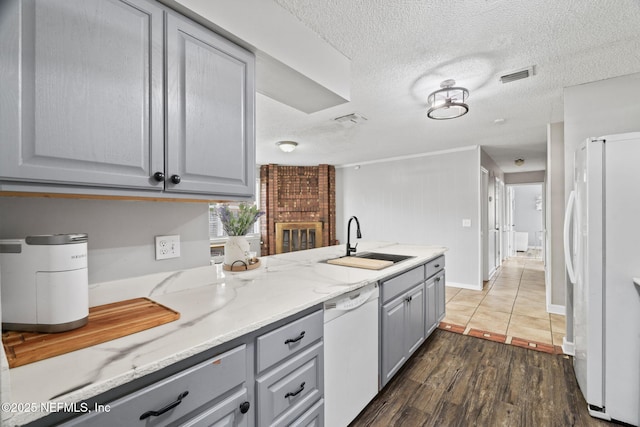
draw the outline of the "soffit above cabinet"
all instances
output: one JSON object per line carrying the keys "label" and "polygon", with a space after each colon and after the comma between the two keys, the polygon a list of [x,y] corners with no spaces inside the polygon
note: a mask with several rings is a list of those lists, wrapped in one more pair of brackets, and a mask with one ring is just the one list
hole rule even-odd
{"label": "soffit above cabinet", "polygon": [[311,113],[345,103],[350,101],[350,60],[326,42],[287,11],[271,0],[245,0],[241,2],[234,0],[162,0],[160,1],[252,51],[256,54],[256,92],[307,113]]}

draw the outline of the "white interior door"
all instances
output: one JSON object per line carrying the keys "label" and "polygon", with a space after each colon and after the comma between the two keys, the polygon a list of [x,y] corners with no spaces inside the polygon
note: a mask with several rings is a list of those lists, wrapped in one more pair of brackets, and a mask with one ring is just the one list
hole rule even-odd
{"label": "white interior door", "polygon": [[488,186],[489,180],[488,171],[481,167],[481,230],[482,252],[482,281],[489,281],[489,262],[488,227]]}

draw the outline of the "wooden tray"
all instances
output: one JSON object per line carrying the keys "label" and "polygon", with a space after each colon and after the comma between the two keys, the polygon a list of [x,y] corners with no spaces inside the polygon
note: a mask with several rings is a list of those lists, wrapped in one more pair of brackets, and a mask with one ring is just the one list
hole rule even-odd
{"label": "wooden tray", "polygon": [[252,270],[259,267],[261,263],[260,264],[260,259],[256,259],[258,260],[256,262],[252,264],[248,264],[248,265],[241,261],[237,261],[232,265],[230,266],[226,264],[223,264],[223,270],[235,272],[242,271]]}
{"label": "wooden tray", "polygon": [[1,334],[10,369],[98,344],[138,332],[179,319],[180,314],[147,298],[137,298],[89,308],[88,323],[84,326],[74,330],[58,333],[49,333],[8,331]]}
{"label": "wooden tray", "polygon": [[375,270],[379,270],[394,264],[392,261],[369,259],[365,258],[351,257],[342,257],[339,258],[327,260],[327,263],[337,265]]}

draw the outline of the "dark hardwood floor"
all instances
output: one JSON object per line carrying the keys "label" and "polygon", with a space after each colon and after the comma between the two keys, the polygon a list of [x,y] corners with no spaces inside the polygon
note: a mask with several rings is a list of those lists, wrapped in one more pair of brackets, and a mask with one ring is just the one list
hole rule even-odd
{"label": "dark hardwood floor", "polygon": [[616,424],[595,419],[589,416],[585,403],[574,376],[571,358],[563,355],[554,355],[440,330],[436,330],[396,376],[352,423],[351,427],[370,426],[401,426],[405,427],[424,426],[506,426],[557,427],[576,426],[612,426]]}

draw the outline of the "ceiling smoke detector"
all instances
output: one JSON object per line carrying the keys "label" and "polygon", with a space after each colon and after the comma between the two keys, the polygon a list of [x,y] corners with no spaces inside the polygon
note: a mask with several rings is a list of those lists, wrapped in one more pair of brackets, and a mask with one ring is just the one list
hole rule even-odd
{"label": "ceiling smoke detector", "polygon": [[513,82],[515,81],[532,77],[534,74],[534,65],[526,68],[514,71],[503,75],[498,78],[503,84]]}

